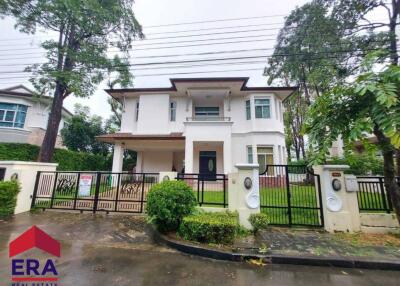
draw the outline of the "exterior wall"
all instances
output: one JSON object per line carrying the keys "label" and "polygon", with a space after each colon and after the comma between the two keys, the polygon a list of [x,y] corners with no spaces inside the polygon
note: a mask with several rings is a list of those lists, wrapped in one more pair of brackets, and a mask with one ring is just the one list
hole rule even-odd
{"label": "exterior wall", "polygon": [[360,217],[361,227],[362,232],[371,233],[400,233],[400,228],[395,214],[377,213],[360,213]]}
{"label": "exterior wall", "polygon": [[170,100],[168,94],[152,94],[150,95],[141,95],[140,97],[139,120],[138,118],[137,132],[143,134],[169,134],[169,106]]}
{"label": "exterior wall", "polygon": [[[37,145],[41,146],[47,125],[49,112],[48,105],[38,101],[39,100],[27,100],[29,99],[10,96],[0,95],[0,102],[16,104],[20,104],[28,106],[27,112],[24,125],[24,128],[0,127],[0,142],[13,143],[25,143]],[[59,134],[56,143],[57,148],[63,147],[61,137]],[[60,122],[59,133],[65,124],[65,118],[63,117]]]}
{"label": "exterior wall", "polygon": [[172,171],[173,163],[173,152],[167,151],[143,151],[144,152],[141,152],[142,159],[141,157],[142,163],[142,172],[153,172],[168,171]]}
{"label": "exterior wall", "polygon": [[199,157],[200,151],[216,151],[216,163],[217,167],[216,171],[219,175],[224,173],[223,156],[223,142],[221,142],[221,144],[211,146],[206,143],[204,143],[194,144],[193,155],[193,170],[194,174],[199,172]]}

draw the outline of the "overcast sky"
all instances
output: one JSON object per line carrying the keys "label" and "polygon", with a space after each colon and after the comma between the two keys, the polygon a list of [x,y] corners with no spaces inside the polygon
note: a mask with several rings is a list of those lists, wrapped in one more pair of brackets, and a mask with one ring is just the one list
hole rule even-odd
{"label": "overcast sky", "polygon": [[[279,28],[283,26],[284,17],[294,8],[309,1],[303,0],[164,0],[136,0],[134,10],[138,20],[144,26],[144,30],[147,40],[138,42],[132,56],[131,62],[139,64],[152,62],[197,60],[211,58],[261,56],[271,54]],[[135,75],[134,87],[165,87],[170,86],[169,78],[184,77],[198,77],[245,76],[250,77],[249,86],[266,86],[266,79],[262,75],[266,59],[260,58],[255,59],[217,62],[206,62],[163,65],[141,66],[132,70]],[[0,89],[19,84],[24,84],[30,88],[27,74],[14,73],[22,70],[28,64],[45,61],[38,46],[41,40],[49,36],[42,32],[38,32],[35,36],[28,36],[15,30],[13,19],[7,18],[1,20],[0,31]],[[108,95],[102,90],[106,87],[101,84],[95,94],[85,99],[79,99],[71,96],[65,100],[65,107],[72,111],[74,104],[78,102],[90,107],[92,113],[100,115],[105,118],[109,116],[111,112],[106,100]],[[142,57],[230,51],[250,49],[254,51],[205,55],[197,55],[154,58],[144,58]],[[169,25],[179,23],[200,22],[234,18],[251,18],[239,20],[221,21],[206,23]],[[200,41],[206,39],[233,38],[235,39],[208,41]],[[168,32],[198,29],[198,31],[175,33]],[[234,31],[245,31],[247,30],[259,30],[254,32],[228,33]],[[211,45],[222,41],[229,41],[235,43]],[[376,13],[373,17],[384,18],[384,14]],[[195,34],[203,34],[203,36],[189,37],[180,37]],[[247,26],[255,25],[251,27],[239,28],[236,26]],[[227,65],[232,62],[241,62],[234,65]],[[234,27],[223,29],[213,29],[211,28]],[[159,25],[168,25],[161,27],[150,27]],[[170,47],[188,45],[188,47]],[[182,67],[188,64],[192,67]],[[172,74],[170,75],[155,75],[157,74]],[[152,38],[165,38],[152,40]],[[196,42],[192,40],[201,40]]]}

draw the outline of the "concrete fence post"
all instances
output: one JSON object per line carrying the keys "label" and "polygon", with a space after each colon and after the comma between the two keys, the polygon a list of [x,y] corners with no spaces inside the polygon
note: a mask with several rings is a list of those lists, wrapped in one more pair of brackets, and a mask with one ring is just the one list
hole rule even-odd
{"label": "concrete fence post", "polygon": [[178,175],[178,173],[176,172],[168,171],[170,172],[166,172],[162,171],[164,172],[159,172],[159,183],[163,182],[164,181],[172,180],[176,180],[176,179]]}
{"label": "concrete fence post", "polygon": [[259,179],[259,164],[237,164],[235,167],[239,170],[235,173],[228,174],[228,206],[230,211],[237,211],[239,214],[239,221],[241,225],[251,230],[251,226],[248,219],[251,214],[260,212],[260,202]]}
{"label": "concrete fence post", "polygon": [[37,171],[48,172],[55,172],[58,165],[59,164],[53,163],[25,162],[26,161],[0,161],[0,168],[5,169],[4,180],[9,180],[15,177],[20,184],[21,189],[17,197],[17,201],[16,206],[14,213],[16,214],[26,212],[30,210],[32,201],[35,183],[37,176]]}
{"label": "concrete fence post", "polygon": [[349,169],[349,166],[345,165],[319,165],[313,167],[315,174],[320,175],[322,202],[322,206],[324,217],[324,228],[329,232],[341,231],[346,232],[356,232],[361,231],[360,216],[357,198],[357,192],[358,188],[355,176],[349,175],[344,175],[345,170]]}

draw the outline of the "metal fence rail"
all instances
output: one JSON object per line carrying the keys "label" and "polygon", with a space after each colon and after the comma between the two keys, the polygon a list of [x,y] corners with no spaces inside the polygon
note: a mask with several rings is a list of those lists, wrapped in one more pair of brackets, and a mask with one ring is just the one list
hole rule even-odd
{"label": "metal fence rail", "polygon": [[32,208],[53,209],[88,211],[122,212],[133,213],[141,213],[145,211],[146,201],[147,194],[153,184],[158,183],[159,173],[132,173],[92,172],[67,172],[38,172],[31,206]]}
{"label": "metal fence rail", "polygon": [[322,200],[320,186],[320,179],[319,175],[313,174],[306,166],[288,165],[267,165],[265,171],[259,175],[260,195],[260,203],[261,211],[269,216],[270,223],[276,225],[291,225],[314,226],[319,227],[324,225],[324,221],[322,209]]}
{"label": "metal fence rail", "polygon": [[192,188],[195,195],[200,206],[221,206],[225,208],[228,204],[227,182],[227,178],[226,174],[206,175],[190,173],[178,173],[177,180],[183,180]]}
{"label": "metal fence rail", "polygon": [[[357,176],[359,191],[357,194],[358,203],[360,212],[366,212],[370,211],[379,212],[384,212],[389,213],[393,211],[393,207],[384,185],[384,177],[380,176]],[[397,182],[400,186],[400,177],[398,177]]]}

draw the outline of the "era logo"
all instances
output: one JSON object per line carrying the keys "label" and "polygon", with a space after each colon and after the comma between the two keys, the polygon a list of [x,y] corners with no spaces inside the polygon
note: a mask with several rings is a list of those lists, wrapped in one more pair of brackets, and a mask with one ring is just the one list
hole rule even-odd
{"label": "era logo", "polygon": [[[14,258],[11,263],[12,275],[12,281],[19,282],[36,281],[34,282],[45,281],[58,281],[58,273],[54,262],[52,259],[48,259],[44,262],[41,263],[39,260],[31,258],[25,259],[20,259]],[[10,258],[29,250],[33,248],[38,248],[56,257],[60,257],[60,251],[61,247],[59,242],[37,227],[33,226],[9,244],[9,256]]]}

